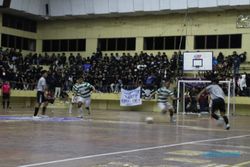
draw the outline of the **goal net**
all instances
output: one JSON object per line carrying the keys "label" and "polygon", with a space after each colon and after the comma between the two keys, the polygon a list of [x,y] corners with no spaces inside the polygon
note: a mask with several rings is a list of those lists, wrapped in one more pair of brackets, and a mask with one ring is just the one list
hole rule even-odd
{"label": "goal net", "polygon": [[[181,99],[180,101],[177,101],[177,114],[189,114],[187,113],[193,114],[210,113],[211,111],[211,101],[210,97],[208,93],[203,93],[199,99],[197,100],[196,98],[200,91],[211,83],[211,81],[207,80],[179,80],[178,83],[177,97]],[[235,113],[234,98],[235,94],[233,90],[234,90],[234,86],[232,81],[220,81],[219,84],[222,88],[225,94],[225,100],[227,112],[228,117],[231,113],[232,115]]]}

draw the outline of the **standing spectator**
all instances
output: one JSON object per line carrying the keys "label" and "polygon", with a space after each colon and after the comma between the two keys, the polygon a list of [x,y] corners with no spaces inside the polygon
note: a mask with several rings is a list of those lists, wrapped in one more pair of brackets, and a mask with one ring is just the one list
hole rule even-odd
{"label": "standing spectator", "polygon": [[240,59],[241,64],[242,63],[246,61],[246,58],[247,52],[244,52],[239,55]]}
{"label": "standing spectator", "polygon": [[246,74],[242,74],[244,75],[241,75],[238,81],[239,86],[240,90],[239,94],[240,96],[244,96],[248,93],[245,91],[247,91],[246,76]]}
{"label": "standing spectator", "polygon": [[60,73],[56,73],[55,78],[54,82],[55,80],[55,89],[54,98],[59,98],[61,94],[62,83],[61,79],[62,77]]}
{"label": "standing spectator", "polygon": [[235,52],[237,51],[234,51],[232,56],[233,60],[233,70],[234,76],[237,74],[239,74],[240,63],[241,63],[239,55]]}
{"label": "standing spectator", "polygon": [[8,81],[5,81],[2,86],[2,103],[4,111],[5,112],[7,112],[8,107],[9,109],[10,99],[11,89],[10,85]]}

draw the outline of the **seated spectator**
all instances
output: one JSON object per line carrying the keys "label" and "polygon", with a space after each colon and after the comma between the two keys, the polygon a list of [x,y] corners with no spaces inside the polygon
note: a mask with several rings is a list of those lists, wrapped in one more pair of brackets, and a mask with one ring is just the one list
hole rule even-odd
{"label": "seated spectator", "polygon": [[221,64],[222,64],[224,60],[224,56],[222,52],[220,52],[217,58],[218,63]]}
{"label": "seated spectator", "polygon": [[152,73],[147,77],[145,84],[147,89],[148,89],[152,90],[156,80],[156,76]]}
{"label": "seated spectator", "polygon": [[89,72],[92,66],[88,60],[83,66],[83,70],[86,72]]}

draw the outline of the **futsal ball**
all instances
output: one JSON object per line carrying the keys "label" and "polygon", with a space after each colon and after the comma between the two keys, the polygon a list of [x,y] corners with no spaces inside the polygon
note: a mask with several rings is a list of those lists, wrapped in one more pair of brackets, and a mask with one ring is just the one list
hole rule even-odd
{"label": "futsal ball", "polygon": [[146,117],[145,120],[148,124],[152,124],[154,122],[153,117]]}

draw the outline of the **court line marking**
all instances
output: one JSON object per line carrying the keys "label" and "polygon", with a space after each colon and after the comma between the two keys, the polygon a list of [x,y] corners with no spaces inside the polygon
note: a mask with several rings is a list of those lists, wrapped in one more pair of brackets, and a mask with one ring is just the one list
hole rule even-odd
{"label": "court line marking", "polygon": [[249,135],[234,136],[223,138],[219,138],[203,140],[199,140],[195,141],[187,142],[180,143],[167,145],[158,146],[141,148],[137,149],[122,151],[106,153],[90,155],[80,157],[63,159],[62,160],[46,161],[48,162],[37,163],[24,165],[18,166],[21,167],[32,167],[36,166],[47,165],[52,164],[65,162],[78,160],[94,158],[98,157],[102,157],[106,156],[123,154],[127,153],[131,153],[136,152],[145,151],[157,149],[168,148],[178,146],[193,144],[207,142],[220,141],[234,139],[242,138],[246,137],[250,137],[250,133]]}
{"label": "court line marking", "polygon": [[[224,131],[225,133],[225,130],[223,128],[219,129],[215,128],[210,128],[198,126],[193,126],[189,125],[191,126],[187,125],[177,125],[177,127],[186,128],[186,129],[195,130],[199,130],[214,131]],[[233,129],[230,129],[231,132],[235,132],[233,131],[238,132],[246,132],[246,133],[250,132],[250,130],[246,130],[231,128]]]}
{"label": "court line marking", "polygon": [[246,165],[250,164],[250,161],[246,161],[246,162],[236,164],[231,167],[244,167]]}
{"label": "court line marking", "polygon": [[197,145],[206,146],[210,146],[223,147],[236,148],[249,149],[250,149],[250,147],[248,146],[239,146],[229,145],[225,145],[211,144],[206,144],[205,144],[198,143],[193,145]]}

